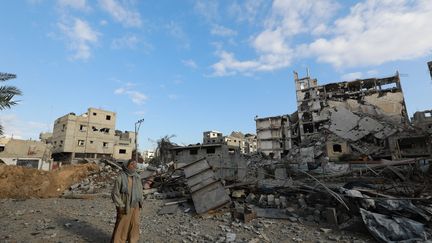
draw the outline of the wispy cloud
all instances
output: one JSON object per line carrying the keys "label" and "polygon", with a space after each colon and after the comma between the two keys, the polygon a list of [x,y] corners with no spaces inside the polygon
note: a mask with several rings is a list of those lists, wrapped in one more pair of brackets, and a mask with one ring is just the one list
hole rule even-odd
{"label": "wispy cloud", "polygon": [[218,10],[219,6],[218,5],[218,1],[212,0],[196,0],[194,6],[194,8],[195,12],[202,16],[205,20],[209,22],[213,22],[219,18],[219,14]]}
{"label": "wispy cloud", "polygon": [[232,1],[231,5],[228,8],[228,13],[233,17],[239,22],[247,22],[250,24],[256,23],[259,21],[256,21],[258,17],[266,13],[266,7],[267,3],[270,3],[270,1],[262,0],[248,0],[244,1],[240,1],[242,2],[240,3],[237,1]]}
{"label": "wispy cloud", "polygon": [[341,79],[345,81],[351,81],[357,79],[359,79],[363,77],[363,73],[361,72],[353,72],[351,73],[347,73],[341,76]]}
{"label": "wispy cloud", "polygon": [[125,36],[118,38],[114,39],[111,44],[111,47],[114,49],[125,49],[123,48],[134,49],[140,43],[140,39],[137,36],[133,35],[125,35]]}
{"label": "wispy cloud", "polygon": [[275,0],[272,5],[271,12],[268,18],[264,20],[264,30],[255,36],[250,37],[250,46],[254,49],[257,54],[256,58],[249,60],[240,60],[235,57],[235,53],[227,51],[220,47],[216,52],[219,61],[212,65],[214,76],[223,76],[237,74],[239,73],[249,75],[254,72],[261,71],[271,71],[282,68],[288,67],[291,63],[295,54],[295,49],[292,45],[293,37],[302,33],[307,33],[310,29],[314,29],[319,25],[325,23],[330,19],[331,15],[337,8],[336,4],[332,0],[312,1],[305,1],[299,2],[295,0]]}
{"label": "wispy cloud", "polygon": [[91,56],[91,50],[92,46],[98,43],[98,39],[100,35],[97,31],[92,28],[86,21],[75,17],[72,21],[64,21],[57,24],[57,25],[66,38],[68,44],[68,48],[75,52],[71,58],[75,60],[81,59],[82,60],[88,60]]}
{"label": "wispy cloud", "polygon": [[140,13],[132,8],[132,6],[127,6],[124,0],[121,4],[119,1],[115,0],[99,0],[99,5],[100,3],[101,8],[111,15],[116,21],[122,23],[124,26],[129,27],[140,27],[142,24]]}
{"label": "wispy cloud", "polygon": [[[428,1],[411,1],[407,0],[389,1],[378,1],[368,0],[353,6],[347,16],[337,19],[332,27],[334,33],[331,37],[318,39],[309,44],[305,50],[310,54],[316,56],[319,61],[329,63],[338,68],[345,66],[353,67],[360,66],[378,65],[389,61],[413,59],[430,53],[432,49],[432,27],[430,24],[430,16],[432,16],[432,4]],[[418,37],[414,41],[413,37]]]}
{"label": "wispy cloud", "polygon": [[[269,15],[263,22],[264,29],[256,35],[250,37],[250,47],[257,53],[255,58],[243,60],[237,58],[236,53],[227,50],[222,46],[217,49],[215,53],[218,58],[217,62],[212,65],[214,75],[219,76],[238,74],[248,74],[261,71],[271,71],[283,68],[289,67],[294,59],[313,58],[320,62],[328,63],[337,69],[380,65],[386,62],[401,60],[407,60],[423,56],[432,52],[432,27],[429,22],[432,11],[432,5],[427,1],[414,1],[408,0],[386,1],[367,0],[354,4],[346,15],[337,14],[340,9],[340,4],[334,0],[311,1],[283,0],[274,0]],[[413,41],[413,36],[418,36],[415,41]]]}
{"label": "wispy cloud", "polygon": [[140,111],[136,111],[135,110],[134,115],[141,116],[146,114],[146,112],[141,110]]}
{"label": "wispy cloud", "polygon": [[168,97],[170,100],[176,100],[180,97],[178,95],[174,94],[169,94]]}
{"label": "wispy cloud", "polygon": [[4,135],[8,137],[12,137],[19,139],[38,139],[40,132],[52,131],[51,125],[45,123],[34,121],[24,121],[16,115],[12,113],[9,114],[3,114],[0,118],[0,123],[4,129]]}
{"label": "wispy cloud", "polygon": [[138,49],[144,52],[144,53],[148,53],[152,51],[154,48],[152,45],[141,38],[133,34],[128,34],[118,38],[114,39],[111,43],[111,48],[114,49]]}
{"label": "wispy cloud", "polygon": [[90,5],[89,7],[86,0],[58,0],[58,5],[63,8],[67,8],[67,7],[78,10],[86,11],[90,9]]}
{"label": "wispy cloud", "polygon": [[144,104],[145,102],[148,98],[146,95],[138,91],[134,90],[133,90],[135,85],[131,83],[127,83],[125,86],[118,88],[115,91],[114,89],[114,94],[119,95],[126,95],[130,98],[133,103],[140,105]]}
{"label": "wispy cloud", "polygon": [[237,32],[233,30],[223,26],[219,25],[214,25],[212,29],[211,30],[211,34],[213,35],[225,37],[231,37],[237,35]]}
{"label": "wispy cloud", "polygon": [[187,35],[184,31],[180,24],[177,23],[173,21],[172,21],[167,24],[166,25],[165,27],[170,35],[178,41],[181,47],[185,49],[189,49],[190,47],[189,39]]}
{"label": "wispy cloud", "polygon": [[195,61],[194,61],[191,59],[186,59],[188,60],[183,60],[181,61],[183,65],[185,65],[187,67],[195,69],[199,67],[198,66]]}

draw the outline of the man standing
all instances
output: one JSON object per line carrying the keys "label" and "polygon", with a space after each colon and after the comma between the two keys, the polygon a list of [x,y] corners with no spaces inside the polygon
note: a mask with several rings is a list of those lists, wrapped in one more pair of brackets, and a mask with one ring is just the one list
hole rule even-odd
{"label": "man standing", "polygon": [[140,177],[136,171],[137,165],[135,160],[132,159],[123,164],[120,174],[115,181],[112,193],[112,198],[117,210],[117,217],[111,241],[113,243],[126,243],[127,240],[130,243],[135,243],[139,241],[140,208],[142,208],[143,200],[143,195],[142,191],[143,189]]}

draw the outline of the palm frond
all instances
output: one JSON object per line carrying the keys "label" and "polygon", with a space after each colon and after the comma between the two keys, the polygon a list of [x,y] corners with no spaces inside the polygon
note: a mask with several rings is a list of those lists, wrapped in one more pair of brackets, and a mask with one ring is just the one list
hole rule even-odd
{"label": "palm frond", "polygon": [[11,79],[15,79],[16,77],[16,75],[15,74],[5,73],[0,72],[0,81],[5,81]]}
{"label": "palm frond", "polygon": [[22,91],[17,88],[13,86],[0,86],[0,96],[7,95],[22,95]]}
{"label": "palm frond", "polygon": [[18,103],[18,101],[12,100],[15,96],[21,95],[22,93],[18,88],[11,86],[0,86],[0,110],[2,110],[10,108]]}

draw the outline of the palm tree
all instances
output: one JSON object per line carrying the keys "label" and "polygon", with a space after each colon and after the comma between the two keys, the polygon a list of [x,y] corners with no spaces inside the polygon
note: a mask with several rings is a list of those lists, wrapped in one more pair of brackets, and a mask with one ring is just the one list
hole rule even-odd
{"label": "palm tree", "polygon": [[[13,100],[14,96],[17,96],[22,94],[22,92],[17,88],[13,86],[3,85],[5,86],[0,86],[0,110],[8,109],[12,106],[17,104],[17,101]],[[16,78],[16,74],[1,73],[0,71],[0,82],[2,82],[7,81],[7,80]],[[0,135],[4,134],[3,133],[3,128],[0,124]]]}

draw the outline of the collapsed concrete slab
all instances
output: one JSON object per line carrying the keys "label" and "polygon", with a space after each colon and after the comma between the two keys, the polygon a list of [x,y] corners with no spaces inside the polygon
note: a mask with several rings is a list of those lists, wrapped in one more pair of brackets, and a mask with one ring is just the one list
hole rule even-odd
{"label": "collapsed concrete slab", "polygon": [[188,164],[182,167],[185,174],[187,180],[187,184],[190,190],[195,209],[198,214],[202,214],[210,210],[218,208],[230,202],[231,201],[229,196],[226,192],[221,182],[217,179],[208,162],[204,159],[201,159],[194,162]]}

